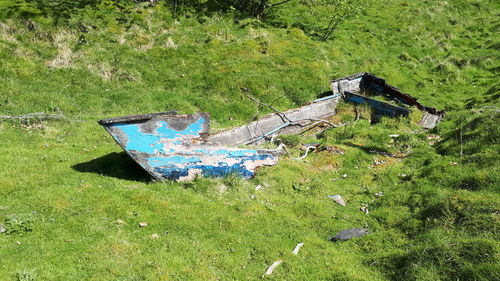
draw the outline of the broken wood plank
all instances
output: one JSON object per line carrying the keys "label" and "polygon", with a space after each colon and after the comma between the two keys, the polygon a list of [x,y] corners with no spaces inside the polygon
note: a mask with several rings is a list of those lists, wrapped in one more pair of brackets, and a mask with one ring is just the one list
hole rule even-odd
{"label": "broken wood plank", "polygon": [[298,255],[298,253],[303,245],[305,244],[303,243],[298,243],[292,252],[293,255]]}
{"label": "broken wood plank", "polygon": [[266,276],[270,276],[276,268],[278,266],[282,263],[284,262],[281,260],[279,260],[275,262],[270,266],[268,267],[266,271],[262,277],[263,279]]}

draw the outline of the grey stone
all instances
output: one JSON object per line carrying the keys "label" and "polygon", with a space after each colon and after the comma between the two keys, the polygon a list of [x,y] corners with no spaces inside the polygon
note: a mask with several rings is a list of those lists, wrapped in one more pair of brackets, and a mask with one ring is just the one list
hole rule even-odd
{"label": "grey stone", "polygon": [[341,231],[334,236],[329,239],[334,242],[339,241],[343,241],[348,240],[352,238],[359,237],[363,236],[369,233],[367,229],[361,228],[349,228],[351,229],[346,229]]}

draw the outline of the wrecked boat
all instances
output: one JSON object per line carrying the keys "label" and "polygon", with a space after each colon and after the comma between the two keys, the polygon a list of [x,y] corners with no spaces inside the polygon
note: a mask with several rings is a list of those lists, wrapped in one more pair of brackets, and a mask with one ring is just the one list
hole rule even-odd
{"label": "wrecked boat", "polygon": [[332,93],[301,107],[282,112],[277,111],[255,121],[239,127],[210,136],[210,122],[209,113],[199,113],[183,115],[174,111],[128,116],[98,121],[133,160],[156,179],[182,181],[191,180],[199,176],[212,177],[221,177],[231,174],[236,174],[244,178],[254,177],[257,167],[276,165],[280,155],[285,152],[281,149],[255,149],[255,145],[271,140],[282,134],[296,134],[311,126],[321,123],[336,127],[326,119],[334,115],[337,104],[343,99],[347,101],[371,106],[376,114],[392,116],[407,116],[410,112],[406,108],[375,100],[362,94],[370,92],[383,95],[404,104],[415,106],[425,114],[419,124],[425,128],[432,128],[444,117],[444,112],[420,104],[412,97],[385,83],[383,79],[369,73],[361,73],[331,81]]}
{"label": "wrecked boat", "polygon": [[259,143],[266,140],[266,138],[284,133],[295,133],[313,120],[320,118],[326,118],[334,114],[337,101],[333,96],[316,101],[309,105],[277,114],[271,114],[259,120],[226,132],[209,136],[210,122],[208,113],[200,113],[185,115],[176,114],[174,111],[130,116],[100,120],[99,122],[132,159],[156,179],[182,181],[191,180],[198,176],[215,177],[220,177],[232,174],[236,174],[245,178],[250,178],[254,176],[256,168],[277,164],[279,155],[284,153],[282,149],[265,149],[243,148],[237,146],[241,144],[249,145]]}
{"label": "wrecked boat", "polygon": [[371,107],[377,115],[382,115],[394,117],[403,116],[408,116],[410,112],[407,108],[376,100],[366,95],[379,95],[403,105],[414,106],[424,113],[418,124],[425,129],[431,129],[435,127],[439,121],[443,118],[445,113],[443,110],[439,111],[434,108],[425,106],[419,103],[416,98],[402,92],[397,88],[386,83],[384,79],[367,72],[362,72],[353,75],[331,81],[332,93],[340,95],[347,101],[359,104],[365,104]]}
{"label": "wrecked boat", "polygon": [[181,181],[194,179],[198,175],[213,177],[220,177],[234,172],[248,179],[253,176],[256,167],[277,164],[277,158],[276,151],[270,150],[244,149],[236,147],[229,147],[214,143],[209,143],[205,141],[210,126],[208,113],[201,113],[186,115],[178,115],[173,112],[159,113],[124,117],[99,121],[131,158],[150,174],[160,180],[165,179]]}

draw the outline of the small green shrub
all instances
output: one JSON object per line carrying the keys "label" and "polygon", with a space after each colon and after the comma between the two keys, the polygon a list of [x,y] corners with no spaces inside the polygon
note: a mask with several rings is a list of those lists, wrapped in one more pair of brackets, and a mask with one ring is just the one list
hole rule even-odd
{"label": "small green shrub", "polygon": [[4,221],[4,225],[7,231],[6,232],[7,234],[12,235],[16,234],[21,235],[26,234],[24,233],[32,232],[34,228],[34,219],[33,215],[29,214],[15,214],[8,216]]}

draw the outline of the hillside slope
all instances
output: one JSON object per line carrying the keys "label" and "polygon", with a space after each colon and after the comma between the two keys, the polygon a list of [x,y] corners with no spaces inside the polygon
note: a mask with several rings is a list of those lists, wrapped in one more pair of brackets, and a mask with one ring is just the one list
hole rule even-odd
{"label": "hillside slope", "polygon": [[[291,22],[301,7],[287,6],[273,20],[235,19],[230,13],[221,15],[174,14],[163,5],[119,7],[106,0],[98,7],[88,6],[57,20],[51,15],[26,17],[15,13],[0,14],[0,115],[19,115],[37,111],[65,115],[65,120],[0,121],[0,222],[7,230],[0,234],[0,280],[258,280],[269,265],[280,258],[284,261],[270,277],[276,280],[500,280],[499,246],[500,159],[498,101],[499,46],[497,1],[413,1],[369,1],[357,18],[346,21],[327,42],[317,40],[309,29]],[[433,131],[424,131],[414,124],[417,113],[406,119],[384,119],[373,125],[364,107],[360,119],[343,128],[330,129],[323,138],[290,136],[282,138],[298,156],[301,143],[317,142],[346,151],[343,155],[325,152],[311,154],[304,160],[282,159],[277,166],[262,168],[255,179],[246,181],[233,177],[221,179],[198,179],[190,183],[154,182],[122,152],[96,121],[102,118],[170,110],[188,113],[210,111],[214,130],[240,125],[271,111],[249,100],[244,92],[284,110],[305,104],[329,89],[329,80],[363,71],[374,73],[428,105],[448,111],[445,120]],[[368,227],[370,235],[340,243],[329,242],[328,237],[350,227]],[[335,122],[354,121],[354,106],[342,104]],[[347,207],[338,206],[325,196],[340,194],[347,200]],[[403,159],[368,153],[371,149],[406,155]],[[289,254],[298,242],[305,243],[298,256]],[[369,214],[360,211],[361,206],[368,206]],[[148,222],[148,227],[139,227],[139,222]]]}

